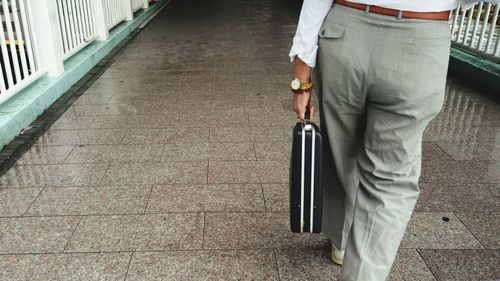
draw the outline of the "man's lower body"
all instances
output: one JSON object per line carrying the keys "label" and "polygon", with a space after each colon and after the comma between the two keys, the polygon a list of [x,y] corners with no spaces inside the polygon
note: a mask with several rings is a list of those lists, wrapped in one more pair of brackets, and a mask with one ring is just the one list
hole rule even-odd
{"label": "man's lower body", "polygon": [[420,176],[422,136],[427,125],[439,112],[443,104],[450,45],[448,22],[444,21],[402,19],[381,15],[368,13],[334,4],[320,32],[317,72],[317,86],[320,102],[321,125],[325,141],[324,169],[325,177],[323,225],[323,232],[337,249],[346,249],[341,280],[386,280],[419,194],[418,181]]}

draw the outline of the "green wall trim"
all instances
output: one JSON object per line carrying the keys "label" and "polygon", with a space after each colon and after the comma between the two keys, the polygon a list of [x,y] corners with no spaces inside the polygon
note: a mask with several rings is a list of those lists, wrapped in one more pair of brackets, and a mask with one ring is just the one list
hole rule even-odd
{"label": "green wall trim", "polygon": [[5,102],[0,105],[0,149],[10,142],[25,129],[29,127],[31,123],[68,90],[83,77],[133,31],[137,28],[158,10],[168,3],[166,0],[160,0],[156,4],[151,5],[149,9],[136,12],[135,17],[132,21],[124,22],[117,26],[111,31],[107,40],[94,42],[64,62],[65,72],[61,75],[57,77],[49,77],[45,76],[39,79]]}
{"label": "green wall trim", "polygon": [[452,47],[450,57],[450,70],[459,74],[477,83],[481,83],[482,87],[489,90],[496,95],[500,95],[500,64],[496,63],[493,61],[480,57],[460,49]]}

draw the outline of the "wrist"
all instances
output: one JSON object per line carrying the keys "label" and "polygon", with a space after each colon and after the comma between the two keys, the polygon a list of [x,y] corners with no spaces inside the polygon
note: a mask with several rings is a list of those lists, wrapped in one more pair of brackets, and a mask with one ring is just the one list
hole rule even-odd
{"label": "wrist", "polygon": [[309,66],[297,56],[296,55],[294,62],[294,76],[299,79],[303,81],[309,81],[311,77],[312,72],[312,68]]}

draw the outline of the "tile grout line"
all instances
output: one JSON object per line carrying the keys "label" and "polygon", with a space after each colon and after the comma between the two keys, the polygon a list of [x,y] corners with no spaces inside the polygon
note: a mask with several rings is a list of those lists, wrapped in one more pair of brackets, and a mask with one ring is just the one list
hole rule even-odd
{"label": "tile grout line", "polygon": [[73,145],[72,149],[71,150],[65,158],[61,163],[57,163],[60,164],[66,164],[66,162],[71,154],[75,150],[77,146],[80,146],[78,145]]}
{"label": "tile grout line", "polygon": [[272,252],[274,259],[275,265],[278,275],[278,280],[281,281],[281,277],[279,264],[277,258],[277,249],[273,249]]}
{"label": "tile grout line", "polygon": [[206,226],[206,221],[207,213],[205,210],[204,215],[203,227],[202,240],[202,245],[201,249],[204,250],[205,250],[205,242]]}
{"label": "tile grout line", "polygon": [[80,217],[77,223],[76,224],[74,229],[65,246],[62,251],[63,253],[67,251],[66,250],[69,244],[77,229],[83,218],[83,216],[80,216]]}
{"label": "tile grout line", "polygon": [[129,132],[125,129],[127,128],[124,128],[124,134],[120,142],[118,143],[120,144],[124,144],[125,139],[128,133]]}
{"label": "tile grout line", "polygon": [[423,262],[426,267],[429,271],[433,277],[435,281],[437,281],[438,280],[435,275],[434,273],[426,262],[424,258],[422,256],[418,248],[415,249],[418,255]]}
{"label": "tile grout line", "polygon": [[131,256],[130,254],[130,257],[127,267],[125,275],[123,280],[125,281],[127,278],[131,263],[132,260],[134,256],[135,252],[132,252]]}
{"label": "tile grout line", "polygon": [[210,160],[207,160],[207,170],[206,183],[207,185],[210,184],[209,182],[210,166]]}
{"label": "tile grout line", "polygon": [[258,157],[257,156],[257,152],[255,144],[255,140],[250,141],[252,142],[254,155],[255,159],[255,161],[259,161]]}
{"label": "tile grout line", "polygon": [[439,141],[428,141],[433,144],[435,144],[433,145],[439,149],[439,151],[440,151],[444,153],[446,155],[453,161],[460,161],[460,159],[456,160],[453,156],[448,153],[439,145]]}
{"label": "tile grout line", "polygon": [[[483,248],[484,249],[488,249],[478,238],[473,232],[462,220],[459,216],[458,216],[456,211],[453,211],[451,212],[459,221],[476,240]],[[469,212],[472,213],[478,213],[476,212]]]}
{"label": "tile grout line", "polygon": [[26,215],[27,213],[34,203],[39,197],[43,190],[47,188],[46,187],[42,187],[35,198],[34,199],[26,209],[21,216],[22,217],[26,217]]}
{"label": "tile grout line", "polygon": [[262,195],[262,197],[264,205],[264,212],[268,213],[267,212],[269,211],[267,206],[265,194],[263,185],[262,183],[260,184]]}
{"label": "tile grout line", "polygon": [[110,161],[108,162],[102,162],[104,163],[102,164],[107,163],[107,166],[101,178],[97,184],[97,186],[103,186],[102,183],[104,179],[108,173],[109,169],[110,170],[112,164],[114,164]]}
{"label": "tile grout line", "polygon": [[154,184],[152,184],[150,190],[148,198],[146,204],[144,208],[144,210],[142,214],[146,214],[146,211],[151,197],[153,188],[154,188]]}

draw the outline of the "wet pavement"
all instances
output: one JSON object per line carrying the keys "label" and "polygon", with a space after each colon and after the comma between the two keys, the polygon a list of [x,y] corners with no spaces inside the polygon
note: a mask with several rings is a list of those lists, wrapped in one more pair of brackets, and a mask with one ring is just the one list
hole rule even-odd
{"label": "wet pavement", "polygon": [[[0,280],[338,280],[341,268],[329,262],[329,242],[319,235],[297,235],[290,233],[288,225],[288,169],[291,129],[297,118],[289,109],[291,95],[288,90],[291,68],[287,55],[295,29],[299,6],[291,1],[251,0],[173,1],[118,54],[109,68],[0,180]],[[462,79],[450,77],[448,81],[446,105],[425,133],[423,171],[421,182],[422,193],[393,267],[390,280],[499,280],[500,274],[500,107]]]}

